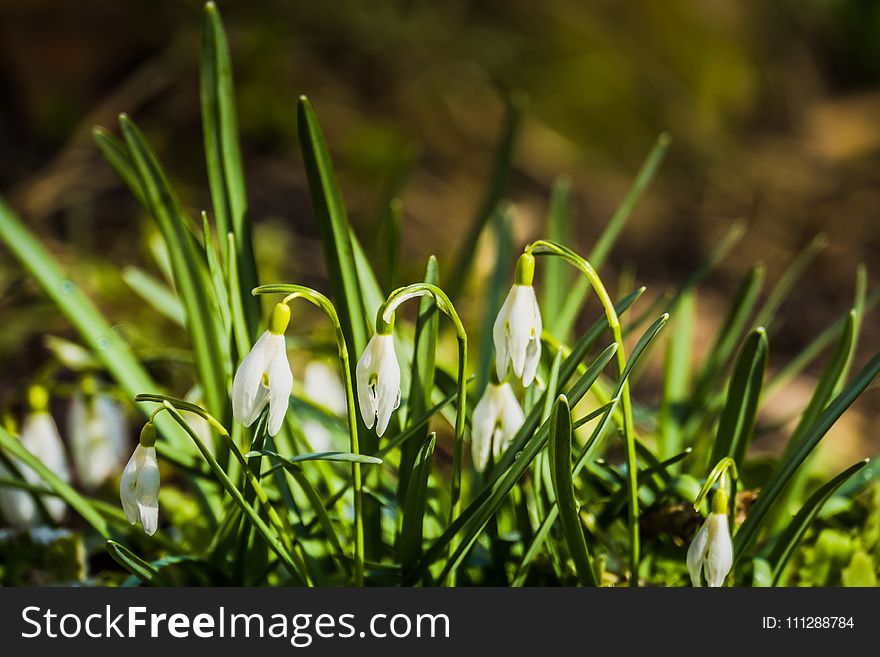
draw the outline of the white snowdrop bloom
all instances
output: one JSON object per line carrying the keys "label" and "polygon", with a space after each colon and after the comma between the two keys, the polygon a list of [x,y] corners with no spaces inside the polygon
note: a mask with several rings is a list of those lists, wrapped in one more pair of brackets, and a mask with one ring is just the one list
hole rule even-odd
{"label": "white snowdrop bloom", "polygon": [[286,304],[276,304],[269,321],[269,328],[260,337],[240,365],[234,377],[232,396],[233,415],[236,421],[249,427],[258,417],[268,402],[270,408],[268,426],[269,435],[274,436],[280,431],[288,406],[293,384],[293,378],[286,352],[284,333],[289,322],[290,310]]}
{"label": "white snowdrop bloom", "polygon": [[712,510],[695,536],[688,550],[687,557],[687,565],[693,586],[698,587],[702,585],[701,575],[705,576],[705,580],[709,587],[721,587],[733,565],[733,545],[730,532],[727,511],[727,495],[719,490],[713,499]]}
{"label": "white snowdrop bloom", "polygon": [[493,327],[493,339],[496,351],[496,367],[498,380],[503,381],[510,365],[525,387],[534,380],[541,354],[541,345],[542,319],[533,284],[534,257],[524,253],[518,261],[515,282],[498,314]]}
{"label": "white snowdrop bloom", "polygon": [[[305,396],[340,417],[346,417],[347,403],[345,389],[336,369],[319,360],[312,360],[306,365],[303,375],[303,387]],[[312,449],[317,452],[333,450],[332,434],[325,424],[315,419],[310,418],[302,421],[302,429]]]}
{"label": "white snowdrop bloom", "polygon": [[145,534],[152,535],[156,532],[158,524],[158,502],[160,486],[160,476],[155,446],[156,434],[152,422],[148,422],[142,431],[140,441],[122,473],[120,484],[120,498],[126,518],[131,524],[141,521]]}
{"label": "white snowdrop bloom", "polygon": [[129,442],[124,412],[121,406],[106,395],[76,393],[72,399],[68,414],[68,432],[73,463],[78,479],[87,490],[94,490],[117,473],[125,461]]}
{"label": "white snowdrop bloom", "polygon": [[360,411],[368,429],[376,425],[376,433],[380,436],[384,434],[393,411],[399,407],[401,399],[400,381],[401,375],[394,347],[393,334],[389,333],[374,333],[356,367],[356,378]]}
{"label": "white snowdrop bloom", "polygon": [[[32,400],[31,406],[37,409],[24,420],[20,434],[20,439],[23,446],[35,456],[64,482],[70,483],[71,475],[67,458],[57,426],[47,410],[48,398],[45,389],[31,390],[30,396]],[[42,520],[40,511],[30,492],[5,486],[0,488],[0,509],[4,518],[12,525],[21,528],[31,527],[39,524]],[[42,500],[50,516],[58,523],[62,520],[66,511],[66,504],[60,497],[46,496]],[[46,486],[41,477],[21,461],[14,459],[15,464],[26,482],[38,486]]]}
{"label": "white snowdrop bloom", "polygon": [[477,470],[482,472],[488,463],[490,450],[496,460],[510,445],[512,440],[523,424],[525,419],[523,411],[510,384],[489,382],[483,395],[474,408],[471,438],[472,442],[472,460]]}

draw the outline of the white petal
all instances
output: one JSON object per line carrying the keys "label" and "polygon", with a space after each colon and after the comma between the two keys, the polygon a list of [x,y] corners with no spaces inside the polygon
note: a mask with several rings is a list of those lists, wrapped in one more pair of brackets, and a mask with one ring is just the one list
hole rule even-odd
{"label": "white petal", "polygon": [[399,407],[401,399],[401,393],[400,384],[401,374],[394,347],[393,336],[389,334],[376,336],[382,340],[381,354],[378,368],[376,386],[377,421],[376,431],[378,436],[382,436],[386,429],[393,411]]}
{"label": "white petal", "polygon": [[708,544],[705,562],[705,573],[708,586],[713,587],[722,587],[733,564],[733,547],[728,524],[728,515],[720,513],[712,513],[707,520],[708,526]]}
{"label": "white petal", "polygon": [[509,320],[510,313],[510,309],[513,303],[517,286],[513,286],[509,292],[499,312],[493,325],[493,340],[496,352],[496,367],[497,377],[499,381],[503,381],[506,376],[510,361],[510,354],[508,345],[507,324]]}
{"label": "white petal", "polygon": [[377,356],[376,351],[378,346],[376,340],[378,336],[374,334],[357,363],[355,376],[359,406],[365,425],[368,429],[372,428],[376,418],[377,409],[375,393],[370,384],[372,378],[375,373],[374,362]]}
{"label": "white petal", "polygon": [[536,300],[533,286],[522,286],[516,285],[515,292],[507,324],[508,338],[508,346],[513,370],[517,377],[524,379],[524,373],[527,351],[531,342],[535,336],[535,314]]}
{"label": "white petal", "polygon": [[534,379],[540,362],[541,348],[542,319],[535,295],[533,289],[531,296],[533,302],[532,313],[532,329],[533,333],[526,350],[526,356],[523,371],[522,381],[524,386],[530,385]]}
{"label": "white petal", "polygon": [[232,395],[233,413],[235,420],[249,427],[259,415],[268,399],[268,392],[262,384],[263,376],[266,372],[274,346],[273,337],[280,337],[283,341],[283,336],[274,336],[269,331],[265,331],[242,361],[234,377]]}
{"label": "white petal", "polygon": [[475,468],[482,473],[487,464],[492,446],[493,434],[497,419],[497,409],[494,400],[494,384],[489,383],[483,395],[474,408],[472,420],[472,430],[471,434],[472,446],[472,458]]}
{"label": "white petal", "polygon": [[138,473],[145,456],[145,449],[139,444],[135,449],[126,466],[122,474],[120,482],[120,498],[126,518],[130,524],[135,524],[139,517],[137,505],[136,489]]}
{"label": "white petal", "polygon": [[158,516],[158,502],[160,486],[160,477],[155,447],[142,448],[139,444],[139,448],[144,450],[144,460],[137,474],[136,491],[136,497],[139,516],[146,534],[150,535],[154,534],[157,528]]}
{"label": "white petal", "polygon": [[701,587],[701,575],[708,543],[708,518],[703,524],[695,536],[690,545],[687,554],[687,567],[694,587]]}
{"label": "white petal", "polygon": [[[63,444],[57,427],[51,416],[47,412],[31,414],[24,422],[21,433],[21,442],[30,452],[36,456],[54,473],[65,482],[70,482],[70,470]],[[40,478],[34,473],[37,482]]]}
{"label": "white petal", "polygon": [[282,340],[280,346],[276,346],[275,352],[268,371],[270,404],[270,412],[268,424],[268,432],[270,436],[275,436],[280,430],[289,405],[289,400],[293,385],[293,378],[286,352],[283,336],[276,336]]}
{"label": "white petal", "polygon": [[493,444],[493,452],[496,458],[501,456],[509,447],[524,422],[525,416],[512,388],[507,382],[497,387],[496,397],[501,419],[501,429],[495,437]]}
{"label": "white petal", "polygon": [[[21,437],[22,445],[38,458],[55,474],[64,482],[69,483],[71,479],[70,469],[62,441],[57,427],[49,412],[40,412],[28,416],[22,426]],[[49,514],[56,522],[60,522],[65,515],[67,506],[63,499],[55,497],[44,498],[44,504]],[[43,479],[27,466],[21,468],[23,476],[31,483],[41,483]]]}
{"label": "white petal", "polygon": [[124,461],[128,439],[123,410],[109,398],[101,396],[88,401],[78,393],[72,400],[68,417],[70,445],[78,480],[91,491],[116,474]]}
{"label": "white petal", "polygon": [[[0,486],[0,512],[7,523],[19,528],[25,528],[35,525],[40,519],[38,510],[30,493],[25,491],[4,486]],[[0,476],[10,476],[10,472],[0,462]],[[16,463],[21,468],[20,462],[16,459]]]}

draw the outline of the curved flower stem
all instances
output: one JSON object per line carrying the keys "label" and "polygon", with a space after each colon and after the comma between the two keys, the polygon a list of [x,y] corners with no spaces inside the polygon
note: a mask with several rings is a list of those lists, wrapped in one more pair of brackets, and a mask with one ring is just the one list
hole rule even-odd
{"label": "curved flower stem", "polygon": [[[346,390],[347,410],[350,440],[350,449],[352,453],[359,454],[359,442],[353,383],[349,363],[349,356],[342,329],[336,310],[331,301],[324,295],[308,287],[291,284],[275,284],[257,287],[251,293],[255,295],[268,294],[285,294],[284,303],[288,303],[298,298],[305,299],[322,310],[329,318],[334,328],[335,338]],[[363,512],[363,483],[360,463],[353,461],[352,466],[354,517],[355,522],[354,541],[354,586],[364,586],[364,535]]]}
{"label": "curved flower stem", "polygon": [[[231,450],[237,457],[247,477],[280,539],[280,546],[274,543],[272,535],[264,534],[272,547],[289,568],[293,567],[290,573],[302,578],[304,585],[313,586],[300,544],[291,540],[294,533],[286,516],[279,516],[271,504],[267,494],[241,454],[225,427],[204,409],[196,405],[159,395],[138,395],[135,401],[148,401],[162,404],[150,415],[150,422],[162,411],[167,411],[190,436],[212,469],[230,493],[238,496],[238,501],[259,527],[261,521],[253,508],[226,477],[222,468],[195,432],[180,414],[181,410],[197,414],[203,418],[225,438]],[[264,530],[268,531],[267,527],[263,526]]]}
{"label": "curved flower stem", "polygon": [[[461,512],[461,489],[463,448],[465,428],[467,375],[466,377],[467,351],[467,334],[458,314],[449,298],[443,290],[431,283],[415,283],[392,291],[378,310],[377,317],[386,323],[391,323],[396,309],[406,301],[425,296],[431,296],[439,310],[450,318],[456,328],[458,344],[458,402],[456,411],[452,485],[450,493],[451,499],[448,521],[450,525]],[[451,570],[447,583],[450,587],[455,585],[455,573]],[[450,542],[450,551],[455,549],[455,543]]]}
{"label": "curved flower stem", "polygon": [[731,507],[728,512],[731,518],[735,517],[736,490],[739,478],[735,461],[729,457],[723,457],[712,469],[706,479],[693,505],[695,510],[699,510],[700,505],[714,485],[718,480],[720,489],[726,488],[727,482],[726,474],[728,470],[731,472],[731,493],[729,496]]}
{"label": "curved flower stem", "polygon": [[[621,395],[621,402],[623,417],[623,430],[627,460],[627,475],[628,521],[630,539],[630,586],[638,586],[640,551],[637,467],[634,430],[629,384],[628,380],[624,380]],[[588,261],[573,251],[559,244],[545,240],[538,240],[526,246],[524,253],[532,255],[552,255],[560,257],[583,273],[596,293],[605,312],[608,323],[617,346],[615,357],[619,376],[623,377],[626,365],[626,357],[620,322],[613,303],[596,271]]]}

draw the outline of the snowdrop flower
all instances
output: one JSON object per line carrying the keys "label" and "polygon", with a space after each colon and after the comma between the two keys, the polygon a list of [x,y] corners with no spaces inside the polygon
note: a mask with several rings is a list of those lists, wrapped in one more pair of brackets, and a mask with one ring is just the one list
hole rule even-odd
{"label": "snowdrop flower", "polygon": [[[347,407],[346,392],[336,370],[322,361],[312,360],[306,365],[303,375],[303,385],[305,396],[339,417],[345,417]],[[321,422],[314,419],[304,419],[302,423],[302,429],[312,449],[317,452],[328,451],[333,448],[331,431]]]}
{"label": "snowdrop flower", "polygon": [[126,518],[133,526],[139,519],[147,536],[156,533],[158,523],[158,503],[160,484],[160,477],[155,446],[156,432],[152,420],[143,427],[139,443],[123,471],[120,483],[120,498]]}
{"label": "snowdrop flower", "polygon": [[490,450],[496,459],[509,447],[512,440],[524,422],[524,413],[509,383],[489,382],[483,395],[474,408],[472,434],[472,457],[474,465],[478,471],[482,472],[488,463]]}
{"label": "snowdrop flower", "polygon": [[[69,483],[71,478],[68,462],[57,426],[48,411],[48,392],[40,386],[33,386],[28,393],[31,412],[24,420],[20,434],[21,443],[30,452],[39,459],[63,481]],[[38,525],[42,518],[39,510],[30,492],[3,486],[0,490],[0,507],[4,517],[11,525],[22,528]],[[60,497],[42,497],[45,507],[52,519],[59,523],[66,513],[66,504]],[[35,485],[44,485],[41,477],[22,462],[15,459],[15,464],[26,482]]]}
{"label": "snowdrop flower", "polygon": [[733,546],[729,528],[727,509],[728,497],[722,486],[716,493],[712,501],[712,510],[690,545],[687,555],[687,565],[693,586],[697,587],[701,586],[701,573],[704,577],[709,587],[721,587],[733,565]]}
{"label": "snowdrop flower", "polygon": [[360,411],[367,428],[372,428],[375,422],[377,435],[382,436],[387,428],[392,412],[399,407],[401,399],[400,381],[401,375],[394,347],[391,323],[380,322],[382,326],[377,326],[377,331],[372,337],[356,366],[356,378]]}
{"label": "snowdrop flower", "polygon": [[123,409],[107,395],[95,394],[93,381],[87,380],[83,382],[84,394],[76,393],[72,399],[68,414],[68,432],[74,467],[79,480],[86,489],[93,490],[117,473],[125,461],[128,444],[128,433]]}
{"label": "snowdrop flower", "polygon": [[274,308],[270,317],[268,330],[263,333],[240,365],[234,377],[232,395],[233,414],[236,421],[249,427],[258,417],[268,402],[270,410],[268,425],[268,434],[273,437],[280,431],[288,406],[293,383],[293,377],[287,357],[284,334],[290,319],[290,309],[285,303],[278,303]]}
{"label": "snowdrop flower", "polygon": [[503,381],[510,365],[517,377],[521,379],[524,386],[528,386],[534,380],[541,354],[541,344],[542,320],[532,282],[534,273],[534,255],[522,254],[517,263],[515,281],[497,317],[493,327],[493,338],[496,350],[496,367],[498,380]]}

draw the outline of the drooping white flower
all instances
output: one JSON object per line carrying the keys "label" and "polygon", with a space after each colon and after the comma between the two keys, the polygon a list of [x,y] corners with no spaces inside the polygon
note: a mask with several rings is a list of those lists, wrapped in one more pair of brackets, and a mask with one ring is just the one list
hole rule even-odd
{"label": "drooping white flower", "polygon": [[389,333],[374,333],[356,367],[356,377],[360,410],[367,428],[372,428],[376,423],[376,433],[380,436],[384,434],[394,410],[398,408],[401,400],[400,382],[401,374],[394,347],[393,334]]}
{"label": "drooping white flower", "polygon": [[135,449],[124,470],[120,482],[120,498],[126,518],[132,525],[140,520],[146,534],[153,535],[158,527],[158,502],[160,486],[160,476],[155,446],[155,429],[150,421],[141,433],[141,440]]}
{"label": "drooping white flower", "polygon": [[86,395],[76,392],[71,401],[68,416],[68,432],[73,460],[78,479],[86,489],[93,490],[117,473],[125,460],[129,442],[124,412],[120,405],[105,395],[98,394]]}
{"label": "drooping white flower", "polygon": [[[24,420],[20,434],[21,444],[35,456],[64,482],[69,483],[71,476],[68,462],[57,426],[45,407],[45,403],[38,406],[44,409],[33,412]],[[39,509],[30,492],[5,486],[0,488],[0,507],[4,517],[11,525],[21,528],[31,527],[40,524],[42,519]],[[54,496],[42,498],[43,503],[50,516],[58,523],[62,520],[66,511],[66,504],[63,499]],[[44,486],[42,479],[37,473],[18,459],[13,459],[16,466],[26,482],[38,486]]]}
{"label": "drooping white flower", "polygon": [[709,587],[721,587],[733,565],[733,545],[730,533],[727,509],[727,496],[719,491],[713,500],[713,509],[692,541],[687,554],[687,565],[693,586],[698,587],[702,585],[702,575]]}
{"label": "drooping white flower", "polygon": [[249,427],[258,417],[268,402],[270,408],[268,426],[269,435],[274,436],[280,431],[288,406],[293,384],[293,378],[286,352],[284,333],[289,322],[290,310],[286,304],[276,304],[269,322],[269,329],[262,334],[240,365],[234,377],[232,396],[233,415],[235,420]]}
{"label": "drooping white flower", "polygon": [[[347,408],[346,392],[341,380],[335,369],[324,362],[319,360],[312,360],[306,365],[303,375],[303,389],[306,397],[339,417],[345,417]],[[328,451],[333,448],[332,433],[325,424],[312,418],[302,420],[302,429],[312,449],[317,452]]]}
{"label": "drooping white flower", "polygon": [[542,319],[532,281],[534,265],[534,256],[523,254],[517,264],[516,280],[496,318],[493,328],[493,336],[496,352],[496,367],[498,380],[503,381],[510,365],[525,387],[534,380],[541,354],[541,345]]}
{"label": "drooping white flower", "polygon": [[472,459],[476,469],[482,473],[488,463],[490,450],[496,459],[507,449],[524,422],[524,413],[509,383],[499,383],[489,382],[483,395],[474,408],[472,434]]}

